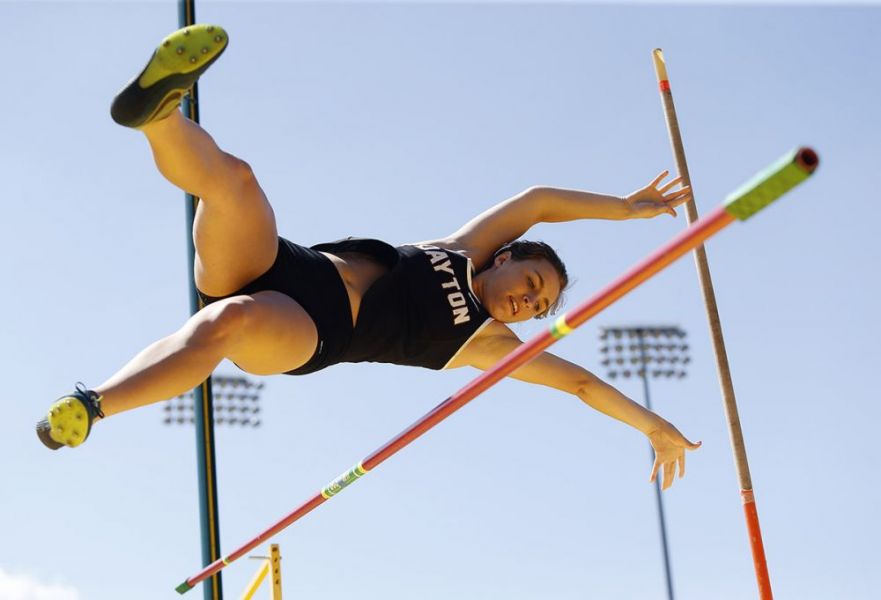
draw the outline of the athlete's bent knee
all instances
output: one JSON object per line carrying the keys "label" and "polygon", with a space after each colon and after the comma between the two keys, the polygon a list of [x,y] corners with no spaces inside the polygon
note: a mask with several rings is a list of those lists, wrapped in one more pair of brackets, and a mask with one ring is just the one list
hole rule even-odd
{"label": "athlete's bent knee", "polygon": [[234,185],[241,186],[247,186],[254,185],[257,181],[252,167],[248,163],[241,159],[232,155],[227,155],[229,162],[229,171],[231,180]]}
{"label": "athlete's bent knee", "polygon": [[221,300],[206,307],[195,316],[190,338],[191,342],[195,344],[209,346],[221,352],[226,356],[241,338],[245,330],[250,313],[248,303],[254,301],[247,297],[239,296]]}
{"label": "athlete's bent knee", "polygon": [[258,185],[255,174],[249,164],[233,155],[224,152],[222,157],[221,168],[215,171],[213,175],[204,182],[202,189],[204,189],[203,196],[210,201],[225,198],[234,198],[240,196],[244,189]]}

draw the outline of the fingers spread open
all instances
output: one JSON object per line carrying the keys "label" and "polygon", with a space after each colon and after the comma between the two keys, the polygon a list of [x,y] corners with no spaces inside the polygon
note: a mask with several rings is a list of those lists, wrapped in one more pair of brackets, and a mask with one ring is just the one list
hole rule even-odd
{"label": "fingers spread open", "polygon": [[657,187],[660,182],[668,175],[669,172],[670,171],[666,170],[662,172],[650,183],[650,187]]}
{"label": "fingers spread open", "polygon": [[685,189],[673,191],[669,193],[664,196],[664,201],[670,203],[674,203],[678,205],[688,200],[691,196],[691,192],[689,188],[683,188]]}
{"label": "fingers spread open", "polygon": [[663,194],[667,192],[667,191],[671,189],[682,181],[682,177],[681,176],[672,180],[658,190]]}
{"label": "fingers spread open", "polygon": [[675,477],[676,464],[675,461],[671,461],[664,464],[664,469],[662,490],[668,489],[672,484]]}

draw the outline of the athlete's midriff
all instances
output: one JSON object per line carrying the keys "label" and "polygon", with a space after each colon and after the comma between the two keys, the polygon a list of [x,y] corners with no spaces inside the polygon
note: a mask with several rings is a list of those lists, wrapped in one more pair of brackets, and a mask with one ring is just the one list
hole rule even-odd
{"label": "athlete's midriff", "polygon": [[334,264],[345,286],[351,307],[353,328],[357,322],[361,301],[364,295],[368,291],[375,281],[388,271],[388,267],[382,264],[369,255],[359,252],[342,252],[335,254],[321,252]]}

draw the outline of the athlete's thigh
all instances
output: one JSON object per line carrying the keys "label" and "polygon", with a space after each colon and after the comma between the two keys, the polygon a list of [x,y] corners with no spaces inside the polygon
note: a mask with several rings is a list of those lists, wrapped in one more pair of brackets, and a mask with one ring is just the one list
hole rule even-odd
{"label": "athlete's thigh", "polygon": [[239,336],[228,357],[244,370],[257,375],[277,374],[295,369],[304,364],[313,356],[318,343],[317,329],[311,317],[299,303],[282,293],[273,291],[264,291],[247,296],[235,297],[243,302],[245,316]]}
{"label": "athlete's thigh", "polygon": [[196,250],[195,271],[198,288],[212,296],[224,296],[239,289],[265,272],[274,262],[277,249],[278,235],[274,213],[264,192],[247,164],[233,157],[239,174],[213,190],[201,200],[197,208],[194,223],[193,236]]}

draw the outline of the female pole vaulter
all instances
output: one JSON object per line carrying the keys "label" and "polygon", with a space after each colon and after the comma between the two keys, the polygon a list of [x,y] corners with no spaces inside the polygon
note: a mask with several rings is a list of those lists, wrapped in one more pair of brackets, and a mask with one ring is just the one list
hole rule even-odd
{"label": "female pole vaulter", "polygon": [[[205,381],[224,357],[252,375],[309,374],[341,362],[382,362],[440,370],[467,366],[488,369],[522,343],[506,324],[553,314],[569,281],[565,266],[550,245],[518,239],[535,224],[590,219],[629,219],[671,214],[691,197],[678,178],[665,183],[666,170],[646,186],[624,197],[546,187],[533,187],[483,212],[446,237],[396,247],[375,239],[349,238],[306,248],[279,236],[272,208],[248,163],[220,149],[210,135],[176,109],[185,93],[227,48],[228,35],[220,26],[196,25],[173,32],[161,42],[142,71],[115,97],[110,112],[116,123],[139,130],[148,140],[158,169],[172,184],[199,198],[194,225],[196,287],[206,306],[172,334],[147,347],[101,385],[89,390],[81,384],[54,403],[36,427],[39,439],[49,448],[76,447],[86,440],[94,424],[116,414],[180,395]],[[685,473],[685,451],[699,448],[667,421],[634,402],[581,367],[547,352],[512,373],[513,378],[566,391],[596,409],[646,434],[656,453],[650,481],[662,472],[664,490]]]}

